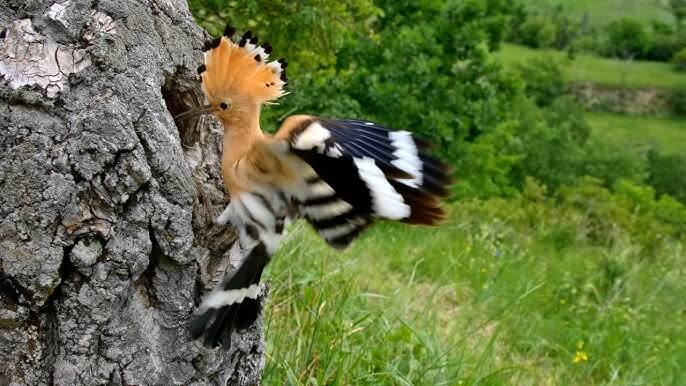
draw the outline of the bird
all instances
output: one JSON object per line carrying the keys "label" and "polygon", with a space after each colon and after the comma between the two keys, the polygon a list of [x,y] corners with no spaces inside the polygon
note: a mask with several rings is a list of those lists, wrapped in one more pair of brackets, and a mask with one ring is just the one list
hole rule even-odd
{"label": "bird", "polygon": [[205,62],[197,69],[207,104],[180,115],[212,114],[220,121],[224,129],[221,172],[230,202],[214,222],[220,225],[232,224],[238,231],[242,258],[236,271],[226,274],[198,306],[190,326],[191,337],[209,347],[230,346],[232,330],[249,328],[261,312],[259,285],[263,271],[278,248],[284,234],[284,228],[289,221],[302,217],[333,248],[344,249],[364,230],[376,220],[395,220],[410,224],[434,226],[446,217],[441,203],[449,194],[453,171],[444,163],[428,153],[431,144],[404,130],[393,130],[373,122],[357,119],[339,119],[300,114],[287,117],[273,136],[260,128],[260,111],[263,105],[272,104],[287,93],[286,59],[268,60],[274,48],[268,43],[259,44],[258,36],[249,31],[238,36],[235,28],[227,25],[222,36],[206,42],[203,48]]}

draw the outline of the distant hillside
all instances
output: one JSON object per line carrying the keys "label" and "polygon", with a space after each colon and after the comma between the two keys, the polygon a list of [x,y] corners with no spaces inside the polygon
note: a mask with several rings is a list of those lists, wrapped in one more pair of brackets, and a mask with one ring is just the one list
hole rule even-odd
{"label": "distant hillside", "polygon": [[624,17],[631,17],[642,20],[659,20],[664,22],[673,23],[675,18],[665,9],[667,0],[522,0],[534,7],[562,5],[566,10],[583,17],[586,13],[592,26],[601,27],[614,20]]}
{"label": "distant hillside", "polygon": [[[522,46],[504,43],[496,55],[506,67],[510,67],[534,57],[543,57],[558,61],[564,70],[565,76],[569,82],[588,82],[608,87],[676,89],[686,87],[686,73],[681,73],[674,70],[673,66],[667,63],[643,61],[634,61],[628,62],[586,54],[578,55],[575,60],[569,60],[564,52],[552,50],[538,50]],[[553,0],[536,0],[540,1],[555,1]]]}

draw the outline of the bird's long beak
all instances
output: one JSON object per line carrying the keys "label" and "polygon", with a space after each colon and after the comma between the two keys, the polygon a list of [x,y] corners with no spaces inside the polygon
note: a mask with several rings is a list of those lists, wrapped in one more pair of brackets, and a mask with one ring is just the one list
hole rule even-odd
{"label": "bird's long beak", "polygon": [[209,105],[205,105],[197,108],[196,109],[188,110],[173,117],[175,121],[176,120],[189,117],[197,116],[201,115],[210,114],[216,111],[218,109]]}

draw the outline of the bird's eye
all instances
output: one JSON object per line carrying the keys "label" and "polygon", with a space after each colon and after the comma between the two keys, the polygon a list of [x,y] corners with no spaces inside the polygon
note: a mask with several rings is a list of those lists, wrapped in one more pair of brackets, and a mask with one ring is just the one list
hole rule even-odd
{"label": "bird's eye", "polygon": [[227,110],[229,106],[226,102],[221,102],[220,105],[219,105],[222,110]]}

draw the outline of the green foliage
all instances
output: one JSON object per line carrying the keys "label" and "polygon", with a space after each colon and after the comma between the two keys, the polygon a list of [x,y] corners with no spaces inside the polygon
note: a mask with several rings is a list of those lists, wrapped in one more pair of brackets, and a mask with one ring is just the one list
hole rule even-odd
{"label": "green foliage", "polygon": [[686,48],[683,48],[675,54],[674,55],[672,59],[672,62],[678,70],[686,72]]}
{"label": "green foliage", "polygon": [[519,41],[528,46],[535,48],[547,48],[552,47],[555,42],[557,33],[556,27],[548,17],[540,15],[530,17],[520,26],[520,32]]}
{"label": "green foliage", "polygon": [[543,183],[552,191],[563,185],[574,184],[580,176],[581,167],[586,154],[585,145],[590,132],[590,127],[584,118],[583,109],[570,97],[561,97],[554,100],[550,106],[542,111],[538,110],[527,101],[523,101],[517,108],[517,135],[513,146],[517,149],[512,153],[520,155],[519,162],[512,166],[510,175],[515,185],[521,187],[527,176],[532,176]]}
{"label": "green foliage", "polygon": [[681,28],[679,22],[675,23],[673,19],[678,19],[677,8],[667,8],[674,12],[674,18],[670,17],[658,4],[647,4],[643,1],[607,0],[587,3],[583,1],[565,2],[554,0],[522,0],[516,3],[509,41],[537,48],[554,47],[560,50],[567,50],[572,58],[580,50],[589,51],[612,57],[641,59],[668,62],[677,51],[686,44],[686,28]]}
{"label": "green foliage", "polygon": [[524,62],[516,65],[516,69],[525,81],[525,91],[528,96],[534,99],[539,106],[547,106],[568,91],[568,87],[561,67],[556,60],[552,60],[541,57],[533,57]]}
{"label": "green foliage", "polygon": [[681,48],[686,44],[682,34],[678,33],[671,25],[659,22],[653,22],[652,27],[652,32],[649,36],[649,39],[647,49],[642,59],[661,61],[664,62],[669,62],[679,50]]}
{"label": "green foliage", "polygon": [[608,39],[606,49],[606,55],[627,59],[626,58],[642,57],[648,49],[649,42],[649,38],[643,23],[635,19],[629,18],[623,18],[609,24],[607,28]]}
{"label": "green foliage", "polygon": [[673,14],[677,20],[677,24],[683,22],[686,18],[686,0],[669,0],[669,5]]}
{"label": "green foliage", "polygon": [[610,143],[605,143],[599,140],[592,140],[588,146],[579,173],[581,175],[588,175],[604,182],[606,186],[612,186],[619,180],[624,179],[639,182],[644,181],[647,171],[646,161],[642,155],[634,149],[625,146],[620,144]]}
{"label": "green foliage", "polygon": [[647,182],[660,194],[667,194],[684,203],[686,203],[686,173],[686,157],[685,153],[664,155],[652,150],[648,155],[648,169],[649,173]]}
{"label": "green foliage", "polygon": [[669,100],[670,105],[674,114],[686,117],[686,87],[685,87],[674,90],[670,95]]}
{"label": "green foliage", "polygon": [[363,37],[370,38],[371,32],[367,24],[381,14],[381,10],[377,8],[372,0],[345,0],[341,1],[309,0],[294,2],[280,0],[266,1],[255,0],[239,1],[211,0],[207,1],[190,0],[189,5],[198,22],[214,36],[220,36],[227,22],[242,31],[250,29],[257,33],[264,41],[269,41],[276,50],[276,55],[299,59],[292,61],[296,73],[334,66],[336,62],[336,50],[346,39],[355,34],[359,34]]}

